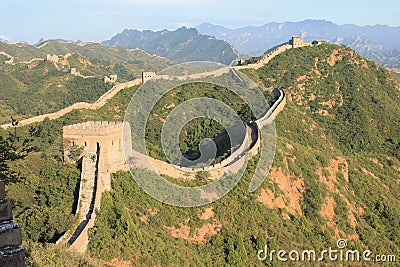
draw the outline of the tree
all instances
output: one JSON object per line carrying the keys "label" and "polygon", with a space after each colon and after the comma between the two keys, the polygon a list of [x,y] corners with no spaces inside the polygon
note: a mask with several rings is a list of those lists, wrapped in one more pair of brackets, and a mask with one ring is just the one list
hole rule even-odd
{"label": "tree", "polygon": [[21,139],[17,134],[16,127],[14,132],[9,132],[7,137],[0,136],[0,179],[8,183],[11,181],[16,180],[17,178],[14,172],[10,170],[7,163],[24,157],[28,154],[31,149],[30,145],[32,140],[29,138],[27,138],[22,141],[19,139]]}

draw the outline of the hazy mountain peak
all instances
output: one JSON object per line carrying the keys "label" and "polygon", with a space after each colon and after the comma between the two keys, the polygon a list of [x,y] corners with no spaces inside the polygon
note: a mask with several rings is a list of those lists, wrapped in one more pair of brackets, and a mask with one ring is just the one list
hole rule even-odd
{"label": "hazy mountain peak", "polygon": [[116,35],[109,40],[103,42],[103,44],[111,46],[119,46],[130,49],[137,48],[142,49],[151,54],[156,54],[160,56],[166,57],[176,62],[197,61],[202,61],[206,60],[220,62],[226,64],[230,64],[233,60],[237,58],[235,51],[230,44],[224,41],[212,38],[212,36],[200,34],[196,28],[187,28],[185,25],[173,31],[166,30],[158,31],[152,31],[124,30],[123,32]]}

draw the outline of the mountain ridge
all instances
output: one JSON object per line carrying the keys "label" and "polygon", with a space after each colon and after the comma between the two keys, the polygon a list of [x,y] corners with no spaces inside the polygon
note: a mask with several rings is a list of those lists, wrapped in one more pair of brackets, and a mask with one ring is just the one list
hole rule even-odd
{"label": "mountain ridge", "polygon": [[1,108],[0,113],[0,124],[9,122],[11,118],[19,120],[34,116],[55,112],[72,104],[80,102],[93,102],[112,87],[105,77],[112,75],[117,75],[117,83],[138,79],[143,71],[159,71],[171,65],[171,60],[157,56],[152,56],[140,49],[127,50],[122,48],[110,47],[96,43],[81,45],[70,42],[65,43],[54,40],[43,41],[39,46],[34,46],[24,43],[12,44],[0,43],[0,104]]}
{"label": "mountain ridge", "polygon": [[385,67],[400,67],[400,27],[392,27],[385,25],[373,25],[360,26],[353,24],[338,25],[330,21],[322,20],[306,20],[297,22],[285,22],[281,23],[273,22],[268,23],[261,26],[248,26],[236,29],[231,29],[218,25],[207,23],[203,23],[196,27],[200,33],[212,35],[219,39],[225,40],[230,43],[241,52],[256,55],[262,55],[268,48],[286,41],[292,36],[299,36],[307,41],[311,41],[317,39],[323,39],[335,44],[341,45],[344,44],[352,48],[361,54],[377,62]]}
{"label": "mountain ridge", "polygon": [[103,41],[102,44],[113,46],[118,46],[126,48],[140,48],[151,54],[155,54],[166,57],[178,63],[190,61],[214,61],[229,65],[234,60],[237,58],[237,53],[233,47],[229,43],[211,36],[201,34],[194,28],[181,27],[173,31],[165,30],[157,31],[145,30],[141,31],[133,29],[126,29],[112,37],[110,40]]}

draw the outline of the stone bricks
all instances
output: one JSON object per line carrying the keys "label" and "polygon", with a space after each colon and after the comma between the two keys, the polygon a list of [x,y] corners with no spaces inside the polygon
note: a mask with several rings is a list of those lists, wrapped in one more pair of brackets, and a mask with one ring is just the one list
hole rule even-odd
{"label": "stone bricks", "polygon": [[21,267],[26,266],[24,262],[25,254],[25,253],[24,249],[23,249],[19,247],[15,248],[9,248],[2,250],[0,250],[0,266],[15,267]]}
{"label": "stone bricks", "polygon": [[4,182],[0,181],[0,200],[4,200],[5,198],[5,186]]}
{"label": "stone bricks", "polygon": [[4,183],[0,181],[0,266],[15,267],[21,267],[26,266],[24,258],[25,258],[25,253],[24,249],[19,246],[22,244],[22,237],[21,230],[18,224],[12,221],[12,206],[10,202],[5,200],[5,190]]}
{"label": "stone bricks", "polygon": [[22,238],[21,231],[18,225],[19,224],[17,224],[13,222],[8,222],[10,223],[4,223],[0,224],[0,248],[2,248],[14,246],[18,246],[22,244]]}
{"label": "stone bricks", "polygon": [[[85,153],[87,152],[96,153],[100,150],[99,172],[115,172],[119,170],[127,170],[124,153],[131,154],[132,143],[130,127],[129,123],[125,122],[90,121],[88,122],[65,126],[63,128],[63,138],[70,141],[71,144],[76,146],[83,147]],[[65,160],[68,161],[71,147],[67,145],[64,148],[64,152]]]}
{"label": "stone bricks", "polygon": [[9,221],[12,220],[12,210],[11,203],[7,201],[0,200],[0,223],[5,221]]}

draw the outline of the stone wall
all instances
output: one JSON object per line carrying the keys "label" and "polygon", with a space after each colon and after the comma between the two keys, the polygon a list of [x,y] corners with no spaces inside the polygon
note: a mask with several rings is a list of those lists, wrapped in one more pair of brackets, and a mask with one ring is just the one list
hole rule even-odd
{"label": "stone wall", "polygon": [[280,88],[275,88],[273,92],[278,96],[278,98],[268,111],[261,118],[256,121],[257,124],[260,129],[264,126],[271,123],[276,117],[280,111],[282,111],[286,103],[286,96],[283,90],[279,89]]}
{"label": "stone wall", "polygon": [[289,49],[307,46],[316,46],[327,42],[323,40],[316,40],[312,42],[304,42],[301,38],[297,36],[293,36],[288,42],[278,45],[267,51],[257,63],[245,65],[236,66],[233,68],[238,69],[244,69],[249,68],[254,69],[258,69],[267,64],[271,59]]}
{"label": "stone wall", "polygon": [[[255,123],[257,134],[257,141],[249,147],[251,131],[248,131],[245,139],[241,145],[242,146],[235,151],[238,151],[220,163],[213,166],[209,166],[202,169],[193,169],[176,166],[163,161],[148,157],[140,153],[133,151],[133,157],[132,161],[134,166],[138,168],[143,168],[153,170],[153,168],[160,174],[179,179],[194,179],[197,172],[204,170],[209,172],[210,176],[210,179],[218,179],[228,170],[238,170],[243,162],[237,159],[247,156],[252,157],[259,153],[260,148],[262,144],[262,141],[260,137],[260,129],[264,126],[273,122],[276,117],[283,109],[286,103],[286,97],[284,91],[276,87],[273,92],[279,97],[271,108],[258,120]],[[146,162],[148,158],[151,162]]]}
{"label": "stone wall", "polygon": [[73,146],[83,147],[84,153],[82,160],[82,169],[79,193],[79,198],[77,210],[77,215],[80,220],[80,224],[76,230],[72,233],[68,232],[60,239],[58,243],[63,243],[68,242],[70,248],[80,252],[85,252],[88,242],[88,229],[94,226],[96,215],[96,210],[100,210],[101,198],[102,193],[111,189],[111,183],[110,174],[120,170],[127,171],[128,167],[125,161],[124,150],[129,157],[132,153],[132,146],[131,133],[129,123],[125,122],[90,121],[63,127],[63,139],[70,141],[65,143],[64,152],[65,158],[68,162],[69,149]]}
{"label": "stone wall", "polygon": [[4,183],[0,181],[0,266],[11,267],[15,267],[26,266],[24,261],[25,255],[24,249],[20,247],[22,242],[22,238],[21,231],[17,223],[13,221],[12,211],[12,207],[10,202],[5,200],[5,188]]}
{"label": "stone wall", "polygon": [[14,57],[2,51],[0,51],[0,55],[4,55],[4,56],[8,57],[9,60],[8,60],[3,63],[11,65],[15,65],[14,62]]}
{"label": "stone wall", "polygon": [[81,223],[72,235],[68,231],[59,241],[64,242],[68,239],[71,248],[80,252],[84,252],[89,241],[87,233],[89,228],[94,226],[96,211],[100,209],[101,193],[111,189],[110,174],[120,170],[126,171],[129,169],[124,158],[129,158],[132,167],[146,169],[155,170],[159,173],[175,178],[188,179],[194,179],[198,171],[205,170],[209,172],[212,179],[218,179],[226,172],[236,173],[241,169],[246,158],[254,156],[259,152],[262,142],[260,135],[260,128],[272,122],[277,115],[283,108],[286,102],[285,93],[277,87],[273,92],[279,97],[272,107],[258,120],[254,122],[253,127],[247,127],[246,135],[241,145],[230,157],[219,164],[196,170],[175,166],[166,162],[151,158],[132,150],[131,132],[129,122],[97,122],[91,121],[63,127],[63,138],[69,140],[69,146],[64,147],[64,154],[67,161],[70,146],[79,146],[84,148],[81,180],[78,205],[83,205],[77,208]]}
{"label": "stone wall", "polygon": [[[128,123],[116,122],[93,122],[93,121],[63,127],[63,137],[70,140],[70,144],[80,146],[84,148],[85,153],[94,153],[101,147],[101,153],[99,161],[99,174],[107,178],[99,179],[99,185],[103,187],[107,190],[111,189],[109,178],[109,174],[120,170],[129,170],[125,160],[124,150],[129,156],[133,156],[133,161],[138,167],[148,164],[144,155],[132,152],[132,147],[130,131],[130,127]],[[247,126],[247,133],[240,147],[229,157],[222,162],[213,166],[209,166],[202,169],[194,169],[175,166],[162,161],[150,158],[152,164],[160,174],[164,174],[176,178],[194,178],[196,172],[204,170],[210,172],[212,178],[219,178],[229,166],[239,158],[246,154],[253,156],[258,153],[262,140],[260,140],[259,129],[268,124],[272,123],[275,118],[284,107],[286,102],[286,98],[284,93],[281,89],[275,88],[274,93],[279,97],[274,104],[260,119],[255,122],[257,126],[258,136],[256,142],[250,147],[250,142],[251,130]],[[68,148],[65,148],[65,157],[67,160]]]}
{"label": "stone wall", "polygon": [[[99,148],[101,148],[101,155],[99,165],[99,172],[111,173],[120,170],[126,170],[128,169],[125,163],[124,150],[125,149],[129,155],[132,147],[130,127],[129,123],[100,121],[100,122],[89,121],[87,122],[66,126],[63,127],[63,138],[71,141],[70,144],[83,147],[85,152],[96,153]],[[67,156],[69,147],[65,147],[64,150],[65,159],[68,160]]]}
{"label": "stone wall", "polygon": [[285,43],[277,46],[271,50],[266,54],[265,54],[259,62],[252,64],[245,65],[239,66],[235,66],[235,69],[245,69],[247,68],[258,69],[265,65],[270,61],[276,56],[282,53],[287,50],[292,48],[292,45],[288,44],[289,43]]}
{"label": "stone wall", "polygon": [[68,233],[63,239],[69,238],[68,243],[71,249],[73,249],[79,252],[85,252],[89,242],[88,233],[89,229],[94,226],[96,215],[95,211],[100,209],[101,194],[106,190],[103,186],[99,186],[99,181],[102,179],[110,181],[110,176],[106,177],[99,177],[98,166],[100,150],[96,153],[88,153],[83,157],[82,164],[82,170],[80,184],[79,198],[78,202],[79,208],[76,215],[78,216],[80,224],[73,234]]}
{"label": "stone wall", "polygon": [[[114,87],[105,93],[94,103],[79,102],[67,107],[60,110],[56,112],[40,115],[26,119],[20,120],[18,123],[18,127],[28,125],[36,122],[40,122],[47,118],[51,120],[59,118],[70,112],[74,110],[81,109],[91,109],[95,110],[105,105],[109,99],[110,99],[114,96],[120,91],[126,88],[141,84],[141,79],[135,79],[135,80],[115,85]],[[11,123],[0,125],[1,128],[6,129],[13,127]]]}

